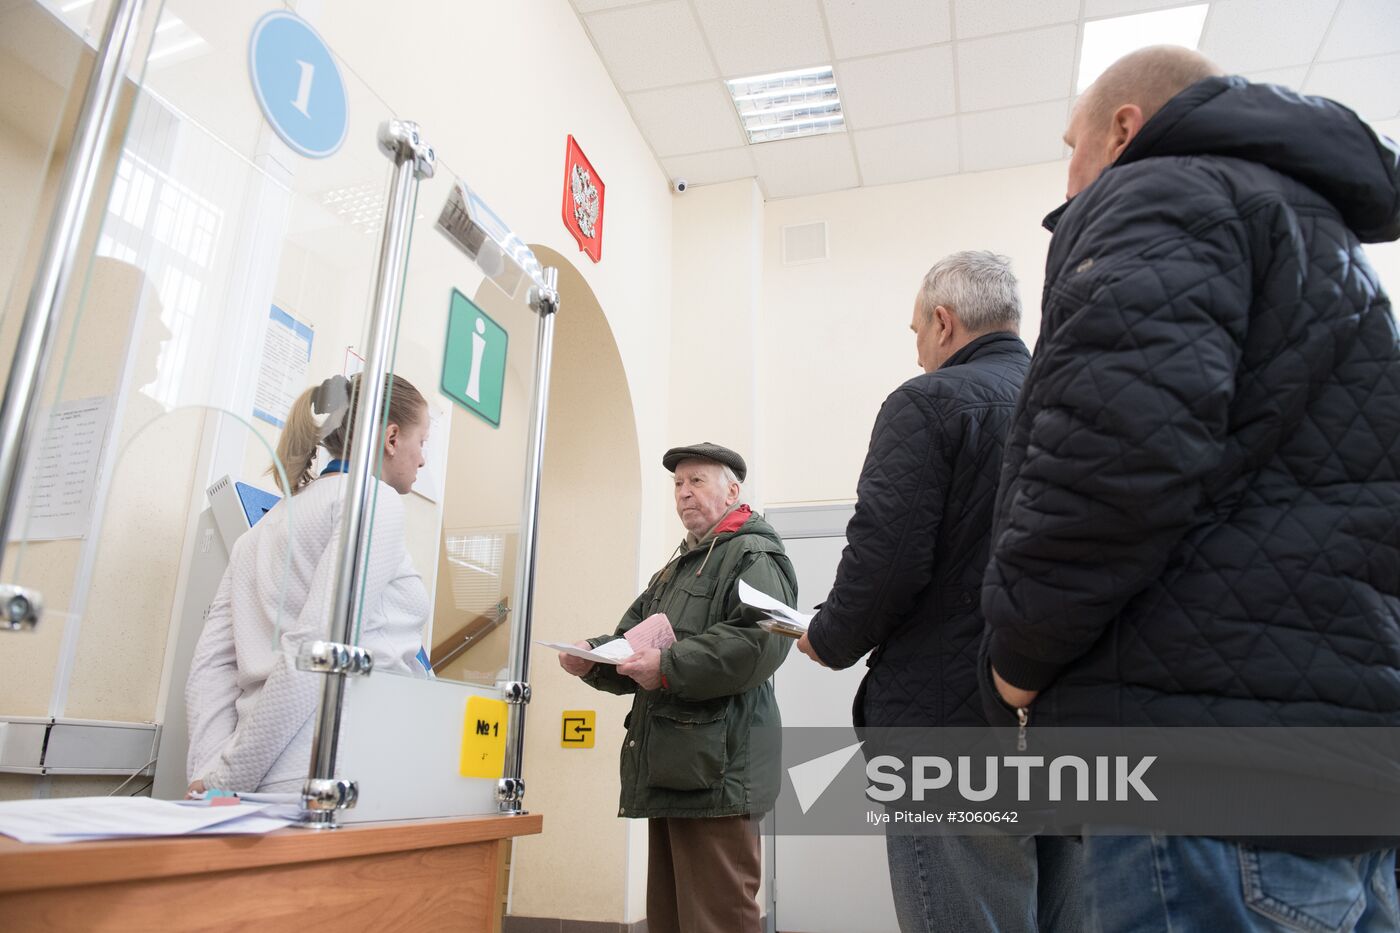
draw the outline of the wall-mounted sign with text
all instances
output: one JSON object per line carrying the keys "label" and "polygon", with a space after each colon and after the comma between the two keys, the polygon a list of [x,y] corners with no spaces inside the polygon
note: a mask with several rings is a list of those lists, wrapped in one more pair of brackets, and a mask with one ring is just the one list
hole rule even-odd
{"label": "wall-mounted sign with text", "polygon": [[567,140],[562,212],[564,224],[584,252],[596,263],[601,259],[603,230],[605,186],[571,134]]}
{"label": "wall-mounted sign with text", "polygon": [[249,70],[254,92],[265,118],[280,138],[299,154],[312,158],[325,158],[336,152],[344,141],[348,126],[347,93],[339,68],[324,41],[304,20],[290,12],[279,10],[264,15],[255,25],[249,42]]}

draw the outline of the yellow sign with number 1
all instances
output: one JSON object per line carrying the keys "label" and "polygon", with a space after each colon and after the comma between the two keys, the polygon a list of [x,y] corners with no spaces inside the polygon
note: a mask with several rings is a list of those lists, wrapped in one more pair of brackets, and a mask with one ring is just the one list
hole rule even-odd
{"label": "yellow sign with number 1", "polygon": [[466,705],[459,771],[462,777],[500,779],[504,774],[508,719],[508,705],[503,701],[472,695]]}

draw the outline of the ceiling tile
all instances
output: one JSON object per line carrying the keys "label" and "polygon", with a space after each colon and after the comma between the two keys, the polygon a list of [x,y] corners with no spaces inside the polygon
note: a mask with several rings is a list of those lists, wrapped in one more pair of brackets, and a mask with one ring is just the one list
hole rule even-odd
{"label": "ceiling tile", "polygon": [[976,111],[1069,97],[1074,85],[1074,63],[1078,26],[1066,25],[1014,34],[958,43],[958,75],[961,110]]}
{"label": "ceiling tile", "polygon": [[1295,90],[1300,90],[1308,72],[1308,67],[1304,65],[1287,68],[1257,71],[1244,73],[1244,77],[1252,82],[1276,84]]}
{"label": "ceiling tile", "polygon": [[745,143],[732,102],[720,83],[716,82],[641,92],[628,96],[628,102],[638,126],[651,144],[658,157],[664,158],[677,155],[740,147]]}
{"label": "ceiling tile", "polygon": [[1079,17],[1080,0],[956,0],[955,13],[957,38],[963,39],[1060,23],[1075,23]]}
{"label": "ceiling tile", "polygon": [[1371,121],[1386,120],[1400,115],[1400,54],[1389,55],[1338,62],[1319,63],[1314,66],[1303,90],[1308,94],[1331,98],[1354,110],[1364,118]]}
{"label": "ceiling tile", "polygon": [[764,188],[770,198],[793,197],[851,188],[858,186],[858,178],[847,133],[835,133],[825,135],[756,145],[751,150]]}
{"label": "ceiling tile", "polygon": [[635,5],[647,0],[573,0],[575,6],[579,12],[586,13]]}
{"label": "ceiling tile", "polygon": [[1207,17],[1199,50],[1231,73],[1267,70],[1308,63],[1312,60],[1331,19],[1337,0],[1215,0]]}
{"label": "ceiling tile", "polygon": [[838,63],[836,67],[837,84],[848,125],[861,129],[950,115],[956,111],[951,46],[942,46]]}
{"label": "ceiling tile", "polygon": [[1395,0],[1343,0],[1318,58],[1325,60],[1400,52],[1400,9]]}
{"label": "ceiling tile", "polygon": [[875,54],[951,41],[949,0],[882,0],[878,15],[871,15],[869,0],[823,0],[833,49],[837,59]]}
{"label": "ceiling tile", "polygon": [[738,77],[830,63],[830,56],[818,0],[694,0],[696,11],[722,74],[726,77]]}
{"label": "ceiling tile", "polygon": [[663,160],[663,168],[670,178],[684,178],[690,185],[705,185],[754,176],[756,171],[749,147],[728,149],[715,152],[675,157]]}
{"label": "ceiling tile", "polygon": [[1059,160],[1066,155],[1062,137],[1068,116],[1068,101],[1064,100],[987,113],[967,114],[959,116],[964,171],[980,171]]}
{"label": "ceiling tile", "polygon": [[956,117],[863,131],[853,134],[863,183],[867,185],[891,184],[956,173],[960,168]]}
{"label": "ceiling tile", "polygon": [[1084,10],[1085,19],[1103,18],[1198,4],[1204,0],[1086,0]]}
{"label": "ceiling tile", "polygon": [[716,76],[714,68],[704,44],[703,37],[684,0],[590,14],[583,18],[605,64],[619,88],[624,92],[695,82]]}

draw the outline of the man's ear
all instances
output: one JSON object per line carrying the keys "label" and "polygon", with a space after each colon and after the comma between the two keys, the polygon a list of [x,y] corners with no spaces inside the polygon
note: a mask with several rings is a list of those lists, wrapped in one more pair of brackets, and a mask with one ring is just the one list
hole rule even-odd
{"label": "man's ear", "polygon": [[1110,164],[1116,161],[1142,128],[1146,121],[1140,107],[1134,104],[1126,104],[1121,106],[1114,112],[1109,129]]}
{"label": "man's ear", "polygon": [[933,316],[939,325],[938,343],[948,343],[953,339],[955,327],[955,319],[953,313],[945,306],[939,305],[934,308]]}

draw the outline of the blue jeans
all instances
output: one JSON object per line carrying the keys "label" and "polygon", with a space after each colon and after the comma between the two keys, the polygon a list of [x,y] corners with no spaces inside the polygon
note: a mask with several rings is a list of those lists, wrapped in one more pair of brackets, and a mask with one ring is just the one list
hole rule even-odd
{"label": "blue jeans", "polygon": [[1082,845],[1077,837],[987,835],[983,836],[887,835],[887,854],[897,916],[902,933],[1036,933],[1041,930],[1079,933],[1086,927],[1087,911],[1083,894]]}
{"label": "blue jeans", "polygon": [[1134,931],[1169,931],[1173,933],[1217,933],[1221,931],[1304,931],[1308,933],[1374,933],[1400,930],[1400,907],[1397,903],[1394,849],[1355,856],[1323,857],[1305,856],[1203,837],[1085,835],[1085,870],[1094,930],[1103,933]]}

